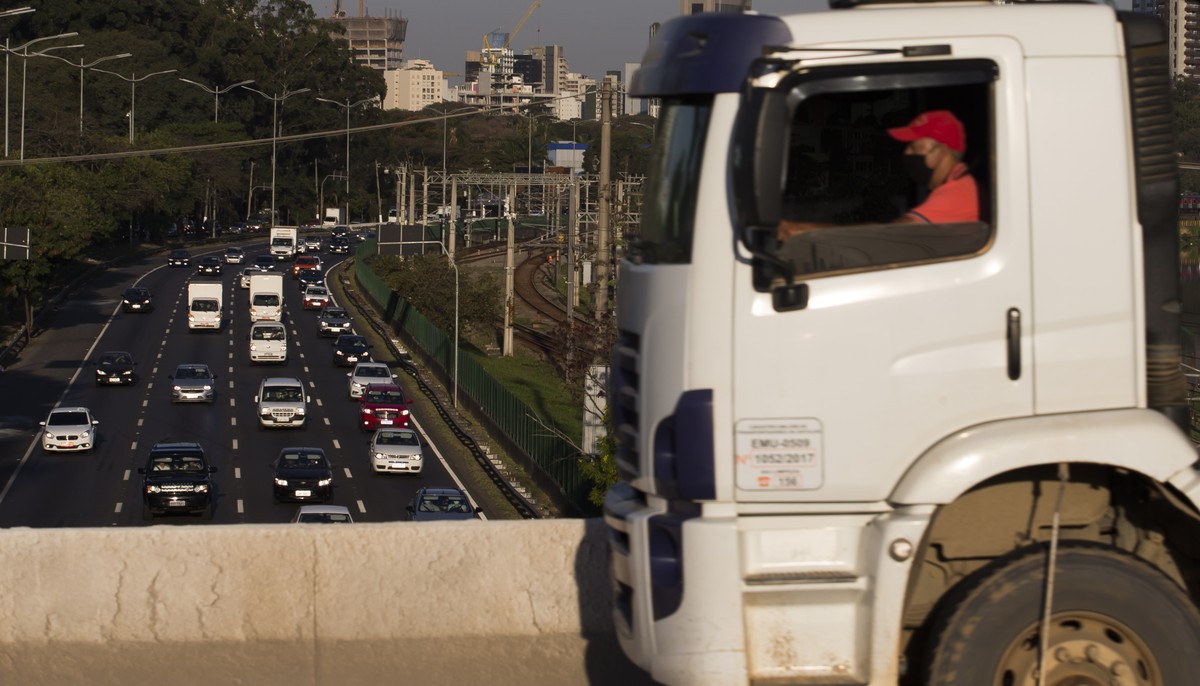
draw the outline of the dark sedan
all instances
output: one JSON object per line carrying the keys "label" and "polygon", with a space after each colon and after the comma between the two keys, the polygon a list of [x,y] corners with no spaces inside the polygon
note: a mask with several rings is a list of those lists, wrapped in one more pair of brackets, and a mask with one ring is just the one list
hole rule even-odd
{"label": "dark sedan", "polygon": [[152,310],[152,299],[149,289],[142,287],[130,287],[124,292],[122,302],[122,310],[125,312],[143,312]]}
{"label": "dark sedan", "polygon": [[95,362],[95,385],[131,385],[135,382],[134,371],[135,363],[130,353],[121,351],[103,352]]}
{"label": "dark sedan", "polygon": [[179,267],[186,267],[191,265],[191,254],[185,249],[174,249],[170,251],[167,260],[168,266]]}
{"label": "dark sedan", "polygon": [[343,334],[338,336],[334,344],[333,362],[337,366],[352,366],[359,362],[371,361],[370,347],[364,336],[348,334]]}
{"label": "dark sedan", "polygon": [[481,509],[472,505],[466,493],[456,488],[443,488],[423,487],[418,490],[406,508],[408,518],[413,521],[471,520],[476,518]]}
{"label": "dark sedan", "polygon": [[276,502],[287,501],[306,501],[315,500],[327,503],[332,494],[332,469],[322,449],[309,447],[283,449],[274,463],[274,498]]}
{"label": "dark sedan", "polygon": [[330,238],[328,245],[329,252],[333,253],[346,254],[350,252],[350,244],[348,239],[344,236],[335,236]]}
{"label": "dark sedan", "polygon": [[296,278],[302,293],[310,286],[324,286],[324,274],[322,269],[304,269],[299,272]]}
{"label": "dark sedan", "polygon": [[327,306],[321,310],[318,319],[319,334],[323,336],[337,336],[350,332],[352,327],[348,312],[343,307]]}
{"label": "dark sedan", "polygon": [[222,270],[221,260],[215,256],[202,256],[198,262],[197,273],[207,275],[220,275]]}

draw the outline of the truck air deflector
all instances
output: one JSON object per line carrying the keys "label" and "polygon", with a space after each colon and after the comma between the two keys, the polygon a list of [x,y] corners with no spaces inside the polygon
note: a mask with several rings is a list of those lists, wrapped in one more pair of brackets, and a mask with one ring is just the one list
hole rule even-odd
{"label": "truck air deflector", "polygon": [[687,391],[681,394],[673,415],[663,419],[655,430],[653,463],[657,492],[665,497],[692,500],[711,500],[716,498],[714,462],[715,456],[713,433],[713,393],[711,389]]}
{"label": "truck air deflector", "polygon": [[630,94],[636,97],[656,97],[739,92],[743,88],[752,63],[761,57],[764,46],[787,44],[793,39],[783,20],[775,17],[726,13],[702,13],[673,19],[663,24],[644,55],[641,67],[631,81]]}
{"label": "truck air deflector", "polygon": [[1134,149],[1137,213],[1142,228],[1145,290],[1147,404],[1165,413],[1182,428],[1187,428],[1187,384],[1180,365],[1180,302],[1178,215],[1179,185],[1173,126],[1170,66],[1164,26],[1156,17],[1125,12],[1117,12],[1124,34]]}

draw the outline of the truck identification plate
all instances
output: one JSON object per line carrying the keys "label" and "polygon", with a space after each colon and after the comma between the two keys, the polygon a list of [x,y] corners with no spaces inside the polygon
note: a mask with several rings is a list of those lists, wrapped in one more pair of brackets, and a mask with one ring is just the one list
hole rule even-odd
{"label": "truck identification plate", "polygon": [[820,488],[823,483],[822,427],[817,419],[745,419],[736,423],[736,485],[741,490],[811,490]]}

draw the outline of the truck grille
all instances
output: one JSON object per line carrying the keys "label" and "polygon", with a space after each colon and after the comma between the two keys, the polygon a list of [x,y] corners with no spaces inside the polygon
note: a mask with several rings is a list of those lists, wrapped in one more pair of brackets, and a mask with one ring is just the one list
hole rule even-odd
{"label": "truck grille", "polygon": [[379,409],[374,412],[375,417],[382,420],[393,420],[399,418],[400,414],[400,411],[395,409]]}
{"label": "truck grille", "polygon": [[289,420],[295,416],[295,410],[288,408],[271,408],[271,416],[275,419],[280,419]]}
{"label": "truck grille", "polygon": [[193,492],[194,488],[193,484],[171,483],[173,484],[164,484],[160,485],[160,491],[166,493]]}
{"label": "truck grille", "polygon": [[621,330],[613,352],[610,380],[610,398],[618,444],[616,460],[619,474],[622,479],[631,480],[640,475],[639,447],[640,405],[639,401],[640,383],[640,339],[636,334]]}

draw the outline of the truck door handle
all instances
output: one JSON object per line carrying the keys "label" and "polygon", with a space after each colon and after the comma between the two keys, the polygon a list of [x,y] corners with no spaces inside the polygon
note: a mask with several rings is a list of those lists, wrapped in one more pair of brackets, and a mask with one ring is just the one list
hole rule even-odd
{"label": "truck door handle", "polygon": [[1017,380],[1021,374],[1021,315],[1018,308],[1010,308],[1007,313],[1007,369],[1010,380]]}

